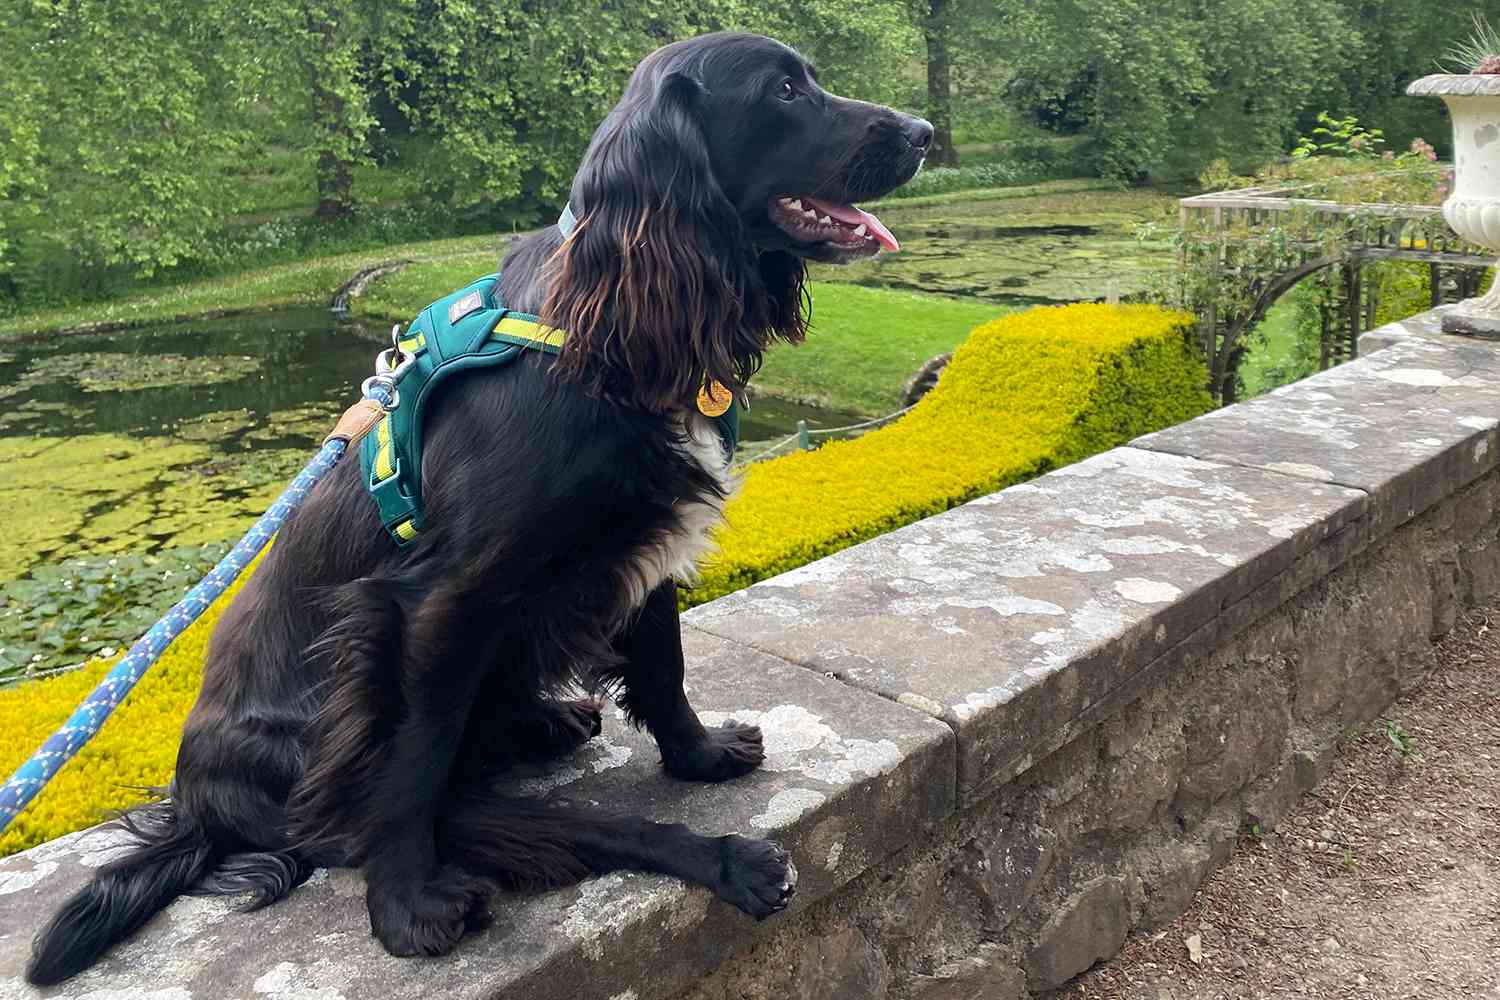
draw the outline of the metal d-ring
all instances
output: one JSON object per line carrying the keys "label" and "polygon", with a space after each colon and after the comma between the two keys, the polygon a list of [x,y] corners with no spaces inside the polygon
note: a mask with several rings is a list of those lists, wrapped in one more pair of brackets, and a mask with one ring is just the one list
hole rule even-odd
{"label": "metal d-ring", "polygon": [[365,379],[361,384],[361,394],[366,398],[374,398],[371,391],[378,386],[385,390],[388,400],[378,400],[386,412],[394,410],[400,405],[400,395],[394,379],[387,373],[382,372]]}

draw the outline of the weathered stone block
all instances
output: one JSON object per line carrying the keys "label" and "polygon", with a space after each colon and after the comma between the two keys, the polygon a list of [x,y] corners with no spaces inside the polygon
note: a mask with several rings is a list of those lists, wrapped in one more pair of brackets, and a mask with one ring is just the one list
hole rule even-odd
{"label": "weathered stone block", "polygon": [[1314,786],[1326,771],[1332,760],[1332,749],[1330,745],[1321,750],[1307,749],[1287,750],[1277,768],[1269,774],[1263,776],[1247,789],[1244,802],[1245,822],[1247,829],[1259,828],[1262,833],[1274,830],[1299,797]]}
{"label": "weathered stone block", "polygon": [[1100,774],[1096,796],[1102,804],[1099,828],[1118,832],[1144,829],[1162,804],[1172,799],[1174,791],[1188,778],[1184,773],[1189,751],[1183,727],[1165,725],[1155,729],[1126,755],[1113,762]]}
{"label": "weathered stone block", "polygon": [[1171,922],[1188,907],[1200,886],[1214,868],[1214,856],[1208,844],[1195,841],[1154,840],[1131,854],[1131,865],[1140,877],[1143,893],[1136,924],[1142,929],[1151,930]]}
{"label": "weathered stone block", "polygon": [[1100,877],[1083,885],[1054,908],[1052,915],[1042,927],[1035,943],[1026,956],[1025,967],[1029,986],[1034,990],[1052,989],[1118,951],[1130,929],[1129,911],[1126,899],[1126,879],[1119,877]]}
{"label": "weathered stone block", "polygon": [[919,976],[912,985],[912,1000],[1028,1000],[1029,996],[1025,974],[997,946],[989,945],[981,948],[978,955],[948,964],[932,976]]}
{"label": "weathered stone block", "polygon": [[1383,535],[1493,469],[1500,457],[1500,371],[1492,348],[1478,348],[1452,341],[1413,338],[1233,407],[1225,408],[1131,442],[1134,447],[1248,466],[1300,478],[1358,488],[1370,494],[1370,530]]}
{"label": "weathered stone block", "polygon": [[1183,732],[1185,762],[1174,810],[1190,822],[1197,822],[1219,798],[1248,784],[1254,777],[1275,767],[1289,724],[1286,690],[1279,662],[1272,660],[1241,660],[1244,644],[1237,643],[1218,658],[1221,667],[1209,671],[1210,682],[1202,684],[1183,708]]}

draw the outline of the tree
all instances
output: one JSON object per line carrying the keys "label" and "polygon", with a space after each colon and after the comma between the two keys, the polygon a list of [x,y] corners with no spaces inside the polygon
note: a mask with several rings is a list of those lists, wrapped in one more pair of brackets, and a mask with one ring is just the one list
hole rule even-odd
{"label": "tree", "polygon": [[241,83],[254,69],[244,49],[236,43],[236,5],[220,0],[185,5],[168,0],[141,0],[127,4],[90,0],[57,3],[23,0],[0,6],[0,61],[6,72],[5,106],[0,114],[0,271],[10,271],[16,284],[52,281],[47,262],[65,254],[87,273],[115,265],[146,272],[173,265],[191,253],[205,225],[226,210],[221,169],[242,148],[249,134]]}
{"label": "tree", "polygon": [[1345,63],[1357,37],[1336,0],[1055,0],[1015,10],[1008,24],[1015,72],[1030,82],[1029,101],[1080,103],[1094,158],[1103,173],[1135,180],[1150,175],[1194,176],[1203,165],[1221,156],[1244,167],[1263,161],[1268,154],[1284,149],[1295,132],[1296,115]]}
{"label": "tree", "polygon": [[1315,90],[1298,121],[1301,132],[1310,131],[1315,115],[1322,110],[1350,116],[1383,128],[1393,150],[1405,149],[1418,136],[1436,145],[1443,154],[1450,154],[1451,130],[1441,101],[1407,99],[1404,87],[1421,76],[1440,71],[1438,59],[1470,30],[1469,13],[1480,11],[1480,4],[1435,5],[1428,0],[1337,0],[1346,23],[1355,27],[1356,34],[1337,73]]}
{"label": "tree", "polygon": [[952,0],[921,0],[918,10],[926,47],[927,103],[928,116],[934,128],[934,136],[928,159],[933,166],[958,166],[958,154],[953,142],[951,68],[949,52],[949,36],[952,26]]}

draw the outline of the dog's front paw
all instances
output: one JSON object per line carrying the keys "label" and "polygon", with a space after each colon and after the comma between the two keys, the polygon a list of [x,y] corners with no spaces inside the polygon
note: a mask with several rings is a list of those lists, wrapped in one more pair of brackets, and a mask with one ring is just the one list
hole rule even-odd
{"label": "dog's front paw", "polygon": [[797,872],[787,853],[773,842],[730,835],[719,839],[721,855],[719,878],[713,887],[720,898],[758,920],[762,920],[788,906],[796,892]]}
{"label": "dog's front paw", "polygon": [[384,887],[372,881],[367,890],[367,902],[372,932],[390,954],[399,957],[443,955],[452,950],[466,931],[481,929],[488,925],[487,891],[478,881],[456,872],[445,872],[427,881],[412,881]]}
{"label": "dog's front paw", "polygon": [[721,782],[746,774],[762,764],[765,758],[761,729],[757,726],[740,724],[731,719],[718,728],[705,730],[703,739],[689,744],[662,748],[663,764],[669,774],[683,780]]}

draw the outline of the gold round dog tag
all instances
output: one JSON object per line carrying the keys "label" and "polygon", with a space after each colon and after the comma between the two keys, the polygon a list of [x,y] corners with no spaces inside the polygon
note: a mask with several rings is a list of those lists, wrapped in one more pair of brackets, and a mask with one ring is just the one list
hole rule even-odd
{"label": "gold round dog tag", "polygon": [[711,378],[704,387],[700,389],[697,399],[697,407],[702,414],[709,417],[718,417],[725,413],[733,403],[734,398],[732,392],[726,387]]}

